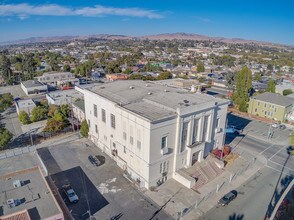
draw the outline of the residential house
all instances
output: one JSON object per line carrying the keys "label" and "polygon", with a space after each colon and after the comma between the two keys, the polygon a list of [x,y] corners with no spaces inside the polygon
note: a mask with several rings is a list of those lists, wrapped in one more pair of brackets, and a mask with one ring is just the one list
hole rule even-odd
{"label": "residential house", "polygon": [[291,98],[275,93],[266,92],[261,94],[259,94],[251,97],[249,102],[248,113],[259,116],[272,119],[277,121],[284,122],[287,118],[290,113],[291,115],[293,105],[293,101]]}

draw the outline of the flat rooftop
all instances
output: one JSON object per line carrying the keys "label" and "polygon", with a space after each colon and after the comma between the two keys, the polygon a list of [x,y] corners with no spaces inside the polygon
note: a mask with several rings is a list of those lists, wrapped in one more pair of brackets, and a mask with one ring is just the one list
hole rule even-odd
{"label": "flat rooftop", "polygon": [[209,106],[215,106],[216,103],[221,104],[227,103],[227,100],[218,98],[205,94],[188,92],[187,90],[171,87],[147,81],[133,80],[126,80],[124,81],[118,81],[107,83],[89,88],[87,89],[113,102],[150,120],[153,121],[176,115],[178,110],[188,108],[193,106],[196,109],[200,110]]}
{"label": "flat rooftop", "polygon": [[78,91],[74,89],[69,89],[71,90],[64,90],[56,91],[48,93],[47,92],[47,96],[48,96],[55,101],[60,100],[68,99],[68,100],[72,99],[72,103],[73,101],[74,103],[75,99],[81,99],[83,98],[83,94],[79,93]]}
{"label": "flat rooftop", "polygon": [[16,102],[18,103],[16,103],[19,109],[25,108],[29,108],[27,107],[31,108],[36,106],[35,102],[31,99],[26,99],[24,100],[20,100]]}
{"label": "flat rooftop", "polygon": [[[43,219],[51,217],[60,214],[62,212],[46,182],[38,167],[35,167],[22,170],[0,176],[0,200],[2,212],[3,216],[14,214],[26,209],[30,215],[31,219]],[[18,205],[12,208],[8,207],[7,201],[8,199],[19,200]],[[22,181],[22,186],[16,187],[15,189],[14,185],[17,180]]]}
{"label": "flat rooftop", "polygon": [[35,87],[40,86],[44,86],[44,84],[36,80],[27,80],[29,81],[25,81],[21,83],[27,88]]}

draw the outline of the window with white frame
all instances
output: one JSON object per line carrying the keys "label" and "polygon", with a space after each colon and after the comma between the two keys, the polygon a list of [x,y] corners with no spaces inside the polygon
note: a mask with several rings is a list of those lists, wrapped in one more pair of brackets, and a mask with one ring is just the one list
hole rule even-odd
{"label": "window with white frame", "polygon": [[98,133],[98,127],[96,123],[95,126],[95,132]]}
{"label": "window with white frame", "polygon": [[168,147],[167,146],[167,136],[163,136],[165,137],[162,137],[161,144],[161,149]]}
{"label": "window with white frame", "polygon": [[111,126],[114,130],[116,126],[115,121],[115,115],[111,114]]}
{"label": "window with white frame", "polygon": [[141,147],[141,143],[138,139],[137,141],[137,147],[140,151]]}
{"label": "window with white frame", "polygon": [[126,132],[123,132],[123,139],[126,140],[127,136]]}
{"label": "window with white frame", "polygon": [[98,105],[94,104],[93,105],[94,116],[97,117],[97,106]]}
{"label": "window with white frame", "polygon": [[105,109],[101,109],[101,118],[104,123],[106,123],[106,114]]}
{"label": "window with white frame", "polygon": [[130,136],[130,144],[133,145],[134,140],[132,136]]}

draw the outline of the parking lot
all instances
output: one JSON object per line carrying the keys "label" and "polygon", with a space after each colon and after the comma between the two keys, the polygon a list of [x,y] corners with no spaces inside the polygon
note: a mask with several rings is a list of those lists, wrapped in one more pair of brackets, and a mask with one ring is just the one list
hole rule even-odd
{"label": "parking lot", "polygon": [[[123,171],[118,167],[114,161],[89,142],[87,147],[84,141],[77,141],[45,148],[39,149],[38,152],[46,166],[50,175],[73,216],[76,219],[87,219],[89,213],[97,219],[134,219],[134,215],[136,219],[173,219],[168,215],[155,204],[141,193],[142,192],[123,177]],[[65,194],[61,191],[62,185],[70,183],[80,200],[77,204],[69,204]],[[105,158],[105,163],[97,167],[88,160],[88,155],[98,155]]]}

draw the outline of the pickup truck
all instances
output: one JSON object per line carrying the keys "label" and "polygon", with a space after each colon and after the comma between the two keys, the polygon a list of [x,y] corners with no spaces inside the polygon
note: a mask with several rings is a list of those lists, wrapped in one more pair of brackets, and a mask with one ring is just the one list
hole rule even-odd
{"label": "pickup truck", "polygon": [[79,199],[77,195],[73,189],[70,185],[71,184],[66,184],[62,186],[62,188],[68,199],[70,203],[76,203],[80,200]]}

